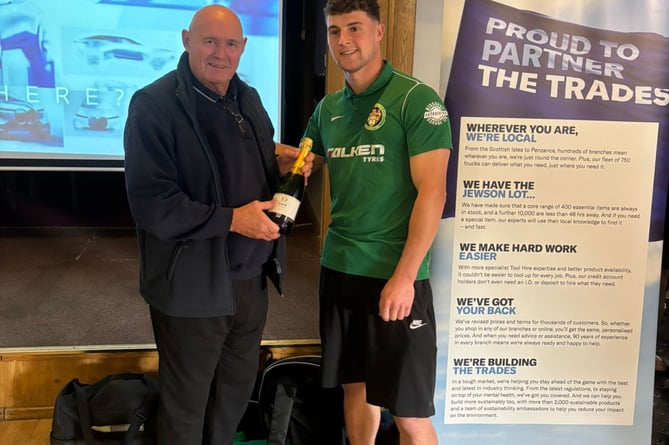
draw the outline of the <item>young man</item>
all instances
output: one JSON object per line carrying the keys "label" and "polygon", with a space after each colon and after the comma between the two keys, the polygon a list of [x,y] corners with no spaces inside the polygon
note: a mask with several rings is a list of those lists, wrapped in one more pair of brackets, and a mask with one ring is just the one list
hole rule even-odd
{"label": "young man", "polygon": [[[268,309],[266,277],[275,278],[284,236],[264,212],[273,206],[272,193],[276,190],[280,175],[289,171],[298,151],[273,143],[273,127],[256,91],[240,79],[236,72],[246,43],[239,18],[223,5],[208,5],[195,12],[188,30],[181,31],[185,50],[176,69],[138,91],[131,100],[124,136],[127,194],[137,226],[140,255],[140,292],[148,303],[159,356],[160,402],[158,421],[158,442],[162,445],[231,445],[237,426],[248,403],[256,375],[260,343]],[[312,166],[310,157],[301,172],[308,177]]]}
{"label": "young man", "polygon": [[446,197],[446,172],[451,146],[450,124],[443,103],[434,90],[412,77],[394,70],[390,63],[382,59],[380,45],[384,33],[377,0],[329,0],[325,8],[330,53],[346,78],[345,88],[327,96],[318,104],[304,134],[313,139],[318,164],[327,161],[331,188],[331,218],[321,260],[320,311],[324,386],[344,385],[346,425],[352,445],[373,445],[379,424],[380,406],[389,409],[399,427],[401,444],[431,445],[438,442],[430,418],[434,413],[433,401],[436,363],[436,331],[428,269],[430,248],[439,224]]}

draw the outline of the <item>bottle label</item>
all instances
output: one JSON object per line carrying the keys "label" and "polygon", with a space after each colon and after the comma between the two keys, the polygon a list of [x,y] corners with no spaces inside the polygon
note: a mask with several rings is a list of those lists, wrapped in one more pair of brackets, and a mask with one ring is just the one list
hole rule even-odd
{"label": "bottle label", "polygon": [[275,193],[274,196],[275,204],[273,208],[268,211],[271,212],[283,215],[291,219],[291,220],[295,220],[301,201],[297,199],[292,196],[282,193]]}

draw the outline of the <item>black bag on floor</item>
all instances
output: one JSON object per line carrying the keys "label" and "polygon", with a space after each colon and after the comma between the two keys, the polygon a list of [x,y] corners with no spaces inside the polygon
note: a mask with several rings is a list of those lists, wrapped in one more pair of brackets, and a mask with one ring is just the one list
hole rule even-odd
{"label": "black bag on floor", "polygon": [[261,348],[257,373],[252,392],[247,407],[237,428],[237,432],[242,434],[245,440],[262,440],[267,438],[267,433],[259,401],[259,391],[262,378],[267,367],[274,361],[271,349]]}
{"label": "black bag on floor", "polygon": [[343,392],[341,388],[322,388],[320,383],[321,371],[321,356],[306,355],[281,359],[270,364],[263,373],[258,395],[267,434],[267,445],[284,445],[287,441],[293,445],[345,445],[345,438],[343,407]]}
{"label": "black bag on floor", "polygon": [[78,379],[74,379],[65,385],[56,398],[54,409],[50,439],[50,445],[156,445],[156,422],[159,386],[156,378],[143,374],[125,373],[110,375],[93,384],[81,384]]}

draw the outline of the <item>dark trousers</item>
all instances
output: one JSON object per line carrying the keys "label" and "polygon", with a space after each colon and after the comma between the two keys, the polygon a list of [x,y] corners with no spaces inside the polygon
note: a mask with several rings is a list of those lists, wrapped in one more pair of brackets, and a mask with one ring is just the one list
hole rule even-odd
{"label": "dark trousers", "polygon": [[158,444],[163,445],[232,445],[237,427],[248,403],[256,377],[259,355],[259,347],[266,319],[268,304],[268,295],[266,286],[261,276],[251,280],[235,282],[234,287],[237,309],[235,315],[207,318],[187,318],[167,316],[151,307],[151,317],[159,358],[160,402],[158,420]]}

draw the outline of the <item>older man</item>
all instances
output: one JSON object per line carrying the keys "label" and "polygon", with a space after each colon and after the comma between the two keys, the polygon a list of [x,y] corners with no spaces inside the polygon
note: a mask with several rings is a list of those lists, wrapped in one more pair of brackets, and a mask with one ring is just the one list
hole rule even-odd
{"label": "older man", "polygon": [[[298,151],[273,142],[274,129],[256,91],[241,80],[236,73],[246,42],[239,17],[223,5],[209,5],[196,12],[188,29],[181,32],[185,50],[175,70],[136,92],[131,101],[124,137],[127,193],[138,230],[140,261],[140,292],[149,305],[159,357],[160,398],[158,442],[162,445],[231,444],[252,390],[258,362],[258,352],[268,308],[266,279],[280,276],[284,240],[277,227],[266,215],[281,174],[287,173]],[[305,176],[310,175],[312,155],[302,169]]]}

